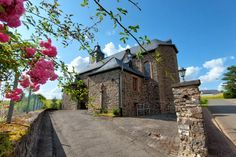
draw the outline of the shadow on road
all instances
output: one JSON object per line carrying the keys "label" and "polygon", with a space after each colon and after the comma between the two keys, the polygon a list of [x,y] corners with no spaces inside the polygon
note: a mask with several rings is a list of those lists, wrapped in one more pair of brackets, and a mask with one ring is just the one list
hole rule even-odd
{"label": "shadow on road", "polygon": [[209,111],[206,110],[208,109],[203,109],[205,125],[207,134],[207,143],[209,155],[209,157],[235,157],[236,155],[236,146],[220,131],[213,123],[211,119],[212,118],[210,115]]}
{"label": "shadow on road", "polygon": [[212,113],[217,114],[236,114],[236,106],[230,105],[217,105],[213,106],[209,106],[208,108]]}
{"label": "shadow on road", "polygon": [[50,156],[61,157],[66,157],[66,155],[61,144],[59,139],[52,125],[51,118],[50,120],[49,113],[51,111],[47,111],[43,117],[41,121],[41,124],[40,129],[41,129],[38,143],[37,148],[37,157],[46,157]]}

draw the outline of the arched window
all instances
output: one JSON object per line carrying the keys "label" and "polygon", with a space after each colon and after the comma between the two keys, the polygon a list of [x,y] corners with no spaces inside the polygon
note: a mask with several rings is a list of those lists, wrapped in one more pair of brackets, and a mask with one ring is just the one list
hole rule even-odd
{"label": "arched window", "polygon": [[150,62],[145,62],[144,65],[144,74],[146,78],[151,78],[151,66]]}

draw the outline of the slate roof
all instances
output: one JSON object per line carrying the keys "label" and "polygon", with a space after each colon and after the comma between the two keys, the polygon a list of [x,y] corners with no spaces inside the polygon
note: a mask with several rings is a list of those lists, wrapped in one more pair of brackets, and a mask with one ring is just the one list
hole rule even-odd
{"label": "slate roof", "polygon": [[124,63],[120,60],[114,57],[112,57],[109,61],[105,63],[102,67],[97,70],[96,70],[89,74],[89,75],[93,75],[107,71],[119,68],[122,69],[122,67],[124,71],[127,71],[132,73],[141,77],[144,77],[143,73],[129,66],[128,63]]}
{"label": "slate roof", "polygon": [[221,92],[217,90],[216,90],[201,90],[201,93],[204,94],[217,94]]}
{"label": "slate roof", "polygon": [[[79,71],[79,75],[85,74],[92,75],[100,73],[111,70],[117,68],[122,68],[127,71],[132,73],[143,77],[143,73],[131,67],[130,68],[128,64],[122,62],[122,58],[123,58],[126,52],[125,50],[123,51],[122,51],[113,55],[109,56],[105,58],[101,61],[97,62],[98,63],[89,64],[84,68]],[[155,39],[151,41],[151,44],[146,44],[142,46],[149,52],[155,49],[160,45],[167,45],[172,46],[175,48],[176,52],[178,52],[177,49],[174,44],[173,45],[171,40],[166,41],[162,41]],[[134,55],[139,51],[140,47],[141,46],[136,46],[131,48],[130,49],[130,53]]]}

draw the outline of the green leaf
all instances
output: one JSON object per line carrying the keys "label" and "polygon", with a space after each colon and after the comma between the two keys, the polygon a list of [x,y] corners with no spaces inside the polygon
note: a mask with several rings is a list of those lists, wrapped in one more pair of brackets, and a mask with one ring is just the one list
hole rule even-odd
{"label": "green leaf", "polygon": [[88,0],[83,0],[83,3],[79,4],[83,7],[88,6]]}
{"label": "green leaf", "polygon": [[139,25],[134,25],[136,26],[129,26],[128,28],[134,32],[137,32],[138,28],[139,30]]}
{"label": "green leaf", "polygon": [[5,12],[5,8],[1,5],[0,6],[0,13],[1,13]]}
{"label": "green leaf", "polygon": [[125,15],[129,12],[125,9],[119,8],[118,6],[117,10],[121,13]]}

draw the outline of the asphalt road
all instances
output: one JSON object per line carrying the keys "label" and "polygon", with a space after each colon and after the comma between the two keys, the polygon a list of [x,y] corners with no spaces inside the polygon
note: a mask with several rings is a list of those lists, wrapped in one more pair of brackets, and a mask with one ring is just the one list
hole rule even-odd
{"label": "asphalt road", "polygon": [[112,127],[110,120],[102,120],[97,118],[90,115],[85,111],[57,111],[50,114],[51,120],[55,130],[60,140],[62,146],[67,157],[155,157],[166,157],[157,150],[148,147],[147,145],[124,134],[120,131],[115,128],[117,127]]}
{"label": "asphalt road", "polygon": [[212,114],[215,120],[218,124],[222,130],[231,141],[236,145],[236,103],[235,99],[227,100],[229,99],[211,99],[213,100],[209,100],[209,106],[208,108]]}

